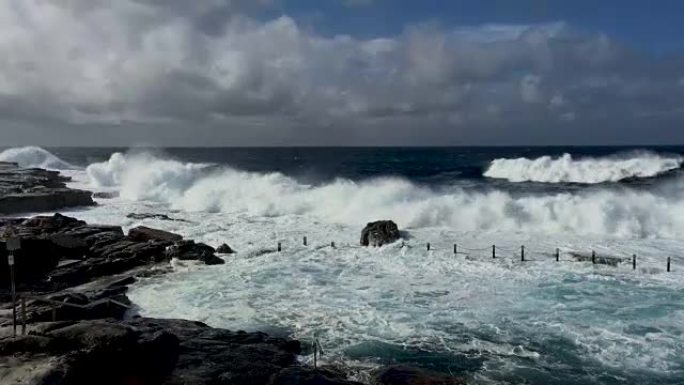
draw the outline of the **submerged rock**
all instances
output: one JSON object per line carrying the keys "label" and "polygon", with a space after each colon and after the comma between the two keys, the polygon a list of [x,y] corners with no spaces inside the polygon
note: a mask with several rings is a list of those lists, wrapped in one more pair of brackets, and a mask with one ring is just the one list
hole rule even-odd
{"label": "submerged rock", "polygon": [[362,231],[361,235],[360,244],[363,246],[380,246],[394,242],[400,238],[400,233],[396,224],[390,220],[382,220],[369,223],[366,226]]}
{"label": "submerged rock", "polygon": [[236,252],[228,245],[224,243],[225,244],[220,245],[216,250],[217,253],[222,254],[232,254]]}

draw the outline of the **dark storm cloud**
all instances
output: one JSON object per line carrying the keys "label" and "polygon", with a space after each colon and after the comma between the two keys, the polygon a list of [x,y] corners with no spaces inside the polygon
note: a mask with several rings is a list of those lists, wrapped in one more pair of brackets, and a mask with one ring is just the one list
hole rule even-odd
{"label": "dark storm cloud", "polygon": [[[445,29],[428,24],[407,27],[399,36],[364,40],[346,36],[324,37],[302,28],[288,16],[262,22],[244,15],[254,7],[268,6],[270,2],[207,0],[190,2],[177,0],[64,1],[10,0],[0,4],[0,120],[5,122],[0,139],[13,140],[19,128],[32,126],[43,141],[62,140],[66,131],[107,130],[107,137],[120,141],[157,141],[161,144],[445,144],[566,140],[592,131],[619,132],[615,126],[629,126],[632,139],[648,138],[648,129],[638,129],[639,121],[646,127],[660,121],[672,128],[684,117],[679,101],[684,97],[684,59],[677,57],[656,58],[633,52],[602,34],[589,34],[562,23],[526,25],[486,25]],[[98,136],[86,135],[96,143]]]}

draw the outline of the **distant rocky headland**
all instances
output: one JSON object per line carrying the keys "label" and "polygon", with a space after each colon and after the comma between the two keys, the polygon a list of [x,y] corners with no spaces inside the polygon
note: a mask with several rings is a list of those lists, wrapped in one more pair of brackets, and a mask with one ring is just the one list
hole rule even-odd
{"label": "distant rocky headland", "polygon": [[65,185],[71,179],[62,175],[59,172],[35,168],[22,169],[16,163],[0,162],[0,215],[34,212],[54,211],[71,207],[95,205],[91,192],[69,188]]}
{"label": "distant rocky headland", "polygon": [[[90,192],[67,188],[68,179],[57,172],[39,169],[20,169],[16,164],[0,163],[0,254],[0,384],[66,385],[105,384],[117,385],[132,384],[207,384],[328,384],[351,385],[345,374],[333,368],[315,368],[303,365],[297,359],[305,350],[299,341],[285,338],[275,338],[259,332],[230,331],[211,327],[197,321],[147,318],[136,316],[136,306],[127,297],[128,286],[141,277],[168,272],[171,259],[191,260],[210,265],[227,263],[217,252],[233,253],[227,244],[217,250],[208,245],[184,239],[181,235],[141,226],[125,232],[121,227],[97,225],[59,214],[28,218],[8,216],[25,212],[42,212],[95,204]],[[461,379],[404,366],[391,366],[378,371],[371,380],[376,384],[462,384]],[[8,239],[20,239],[20,249],[13,252],[17,302],[12,301],[11,290]],[[371,231],[372,237],[379,237],[388,226]],[[390,228],[390,235],[395,236],[396,228]]]}

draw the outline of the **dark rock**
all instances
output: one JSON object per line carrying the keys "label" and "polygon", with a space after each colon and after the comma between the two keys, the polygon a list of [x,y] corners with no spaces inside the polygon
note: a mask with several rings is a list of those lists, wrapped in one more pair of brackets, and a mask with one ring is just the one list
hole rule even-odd
{"label": "dark rock", "polygon": [[373,385],[465,385],[466,383],[464,379],[440,373],[425,370],[409,366],[400,365],[383,368],[376,372],[373,378]]}
{"label": "dark rock", "polygon": [[52,216],[36,216],[25,220],[22,224],[25,227],[38,228],[45,233],[53,233],[57,231],[62,231],[67,228],[81,226],[87,224],[83,221],[57,213]]}
{"label": "dark rock", "polygon": [[232,254],[236,252],[228,245],[224,243],[225,244],[220,245],[216,250],[216,253],[223,254]]}
{"label": "dark rock", "polygon": [[57,210],[65,208],[84,206],[91,206],[95,204],[89,191],[79,190],[67,188],[54,188],[50,189],[34,189],[30,191],[16,194],[8,194],[0,196],[0,214],[12,214],[30,212],[40,212]]}
{"label": "dark rock", "polygon": [[400,238],[400,233],[396,224],[390,220],[384,220],[368,223],[364,229],[362,230],[360,242],[362,246],[380,246],[394,242]]}
{"label": "dark rock", "polygon": [[[288,369],[297,364],[299,345],[289,340],[268,337],[262,333],[231,332],[227,330],[211,328],[201,323],[192,321],[140,318],[127,321],[105,320],[49,323],[34,327],[30,336],[0,340],[0,378],[24,378],[20,383],[53,384],[225,384],[245,385],[250,384],[329,384],[352,385],[337,376],[336,372]],[[31,364],[33,368],[45,367],[45,370],[26,371]],[[60,365],[46,365],[53,361]]]}
{"label": "dark rock", "polygon": [[182,240],[184,238],[182,236],[177,234],[162,230],[149,228],[144,226],[139,226],[129,230],[128,234],[128,238],[133,241],[140,242],[153,241],[174,242]]}
{"label": "dark rock", "polygon": [[226,262],[214,254],[215,251],[212,247],[202,243],[196,243],[191,240],[186,240],[184,241],[176,242],[175,244],[167,248],[165,254],[167,258],[175,258],[181,260],[197,260],[202,261],[208,265],[223,264]]}

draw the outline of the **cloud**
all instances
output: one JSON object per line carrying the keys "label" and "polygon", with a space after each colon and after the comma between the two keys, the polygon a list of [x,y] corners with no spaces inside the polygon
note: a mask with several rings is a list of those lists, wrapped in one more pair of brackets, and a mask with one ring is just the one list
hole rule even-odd
{"label": "cloud", "polygon": [[444,29],[429,25],[408,26],[401,35],[363,40],[349,36],[325,37],[303,28],[287,15],[263,22],[245,15],[254,7],[270,6],[271,2],[211,0],[192,1],[130,0],[80,0],[64,1],[10,0],[0,3],[0,119],[18,124],[50,125],[153,125],[181,130],[202,126],[216,130],[255,130],[263,136],[285,134],[295,141],[329,137],[334,130],[340,139],[355,136],[359,141],[396,135],[411,143],[411,132],[424,137],[427,128],[433,136],[485,140],[489,132],[503,126],[548,125],[558,122],[592,121],[668,112],[681,113],[677,100],[684,98],[682,67],[667,60],[637,55],[601,34],[585,33],[563,23],[528,25],[485,25]]}

